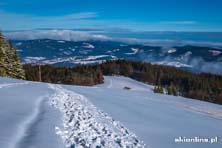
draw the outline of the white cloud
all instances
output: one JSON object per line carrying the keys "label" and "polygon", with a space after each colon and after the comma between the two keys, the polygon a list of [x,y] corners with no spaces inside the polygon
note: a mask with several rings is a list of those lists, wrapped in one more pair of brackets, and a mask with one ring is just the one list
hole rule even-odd
{"label": "white cloud", "polygon": [[188,45],[205,46],[222,48],[222,43],[220,42],[193,41],[189,40],[165,39],[148,39],[128,38],[124,38],[112,37],[107,35],[99,34],[93,34],[86,32],[81,31],[65,30],[59,30],[53,29],[55,30],[37,30],[23,31],[7,32],[3,32],[3,33],[8,39],[25,40],[46,39],[62,40],[71,41],[87,41],[91,40],[108,41],[116,41],[131,44],[139,44],[155,46],[177,46]]}
{"label": "white cloud", "polygon": [[77,41],[94,40],[111,40],[111,38],[107,36],[103,35],[95,35],[88,33],[80,31],[66,30],[31,30],[29,31],[23,31],[9,32],[5,32],[4,34],[7,38],[11,39],[24,40],[44,39],[65,40],[68,41]]}

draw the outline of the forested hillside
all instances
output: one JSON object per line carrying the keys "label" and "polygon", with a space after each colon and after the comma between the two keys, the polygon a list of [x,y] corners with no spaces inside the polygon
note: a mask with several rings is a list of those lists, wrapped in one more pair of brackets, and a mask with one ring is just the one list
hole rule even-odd
{"label": "forested hillside", "polygon": [[61,84],[77,85],[88,86],[92,86],[98,84],[103,83],[103,76],[102,72],[100,68],[95,66],[86,66],[88,65],[82,66],[77,66],[73,68],[67,67],[57,67],[49,65],[34,66],[30,65],[26,65],[22,66],[24,67],[26,74],[27,81],[28,80],[35,81],[39,81],[52,83]]}
{"label": "forested hillside", "polygon": [[24,71],[20,62],[15,48],[13,48],[9,42],[5,40],[1,33],[0,34],[0,76],[3,77],[9,77],[21,79],[25,79],[25,75]]}
{"label": "forested hillside", "polygon": [[[121,75],[125,76],[130,77],[139,81],[156,86],[154,91],[158,93],[166,93],[170,95],[178,95],[214,103],[222,104],[222,76],[210,74],[196,74],[172,67],[157,65],[153,65],[153,64],[134,61],[117,60],[115,61],[108,61],[101,64],[91,65],[80,65],[76,67],[72,68],[64,67],[55,67],[46,65],[41,67],[41,78],[43,82],[61,83],[65,84],[84,85],[93,85],[103,83],[103,75]],[[24,65],[26,72],[26,76],[28,80],[39,81],[40,76],[39,73],[39,66]]]}

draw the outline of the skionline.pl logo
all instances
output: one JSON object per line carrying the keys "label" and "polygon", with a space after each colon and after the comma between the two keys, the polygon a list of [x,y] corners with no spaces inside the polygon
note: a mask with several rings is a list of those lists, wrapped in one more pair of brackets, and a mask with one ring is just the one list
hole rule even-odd
{"label": "skionline.pl logo", "polygon": [[175,138],[175,142],[178,143],[217,143],[219,139],[218,137],[208,138],[195,137],[191,138],[183,137],[177,137],[179,138]]}

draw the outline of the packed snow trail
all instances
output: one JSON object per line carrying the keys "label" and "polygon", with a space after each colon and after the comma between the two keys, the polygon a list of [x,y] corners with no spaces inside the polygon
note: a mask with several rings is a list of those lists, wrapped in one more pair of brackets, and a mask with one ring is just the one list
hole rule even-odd
{"label": "packed snow trail", "polygon": [[27,82],[23,82],[25,83],[6,83],[0,84],[0,90],[2,88],[15,87],[21,85],[25,85],[30,83]]}
{"label": "packed snow trail", "polygon": [[126,147],[130,148],[137,147],[145,147],[142,141],[138,140],[136,136],[127,129],[119,122],[114,120],[106,114],[98,109],[90,102],[83,96],[72,91],[67,90],[62,87],[58,85],[52,85],[52,84],[48,86],[55,90],[55,94],[50,98],[51,102],[50,100],[51,105],[59,109],[63,114],[63,127],[56,127],[55,129],[57,134],[61,136],[66,147],[93,147],[91,148],[100,147],[109,148],[114,147],[116,148],[121,147],[125,148]]}
{"label": "packed snow trail", "polygon": [[21,123],[20,124],[18,129],[16,133],[14,138],[11,139],[14,141],[9,142],[12,144],[8,147],[11,148],[19,148],[22,146],[20,146],[24,140],[24,139],[28,137],[28,132],[32,127],[32,125],[36,122],[37,122],[39,116],[41,112],[41,108],[43,104],[43,102],[47,97],[48,96],[43,96],[39,98],[38,97],[34,108],[34,111]]}
{"label": "packed snow trail", "polygon": [[1,110],[0,115],[0,148],[37,148],[41,147],[46,148],[63,148],[64,146],[60,137],[56,135],[54,129],[55,125],[61,125],[59,121],[61,120],[60,112],[55,109],[55,108],[50,106],[48,102],[49,100],[48,98],[55,92],[49,89],[47,84],[41,83],[35,83],[6,78],[0,78],[0,106]]}

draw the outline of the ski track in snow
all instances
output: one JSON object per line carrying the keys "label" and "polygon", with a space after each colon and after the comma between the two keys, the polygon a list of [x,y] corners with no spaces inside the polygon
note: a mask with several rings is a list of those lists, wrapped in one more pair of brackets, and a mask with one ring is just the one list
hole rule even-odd
{"label": "ski track in snow", "polygon": [[16,137],[13,137],[11,142],[9,146],[7,147],[12,148],[17,148],[21,147],[22,148],[21,143],[22,145],[23,140],[25,140],[28,135],[28,131],[31,129],[33,124],[38,120],[38,116],[40,115],[42,105],[45,99],[49,97],[48,95],[45,96],[43,96],[37,99],[34,109],[33,113],[29,116],[21,123],[18,125],[18,129],[16,133],[18,133],[14,136]]}
{"label": "ski track in snow", "polygon": [[113,82],[110,78],[110,82],[107,88],[112,88],[113,84]]}
{"label": "ski track in snow", "polygon": [[0,84],[0,90],[2,88],[15,87],[21,85],[25,85],[30,83],[28,82],[22,82],[24,83],[20,82],[22,83],[6,83]]}
{"label": "ski track in snow", "polygon": [[127,129],[119,122],[114,120],[106,114],[98,109],[89,101],[83,96],[72,91],[66,90],[62,86],[58,85],[49,84],[49,87],[55,91],[55,95],[54,93],[50,98],[50,104],[61,111],[63,115],[63,127],[55,127],[56,134],[60,135],[66,147],[87,147],[100,147],[109,148],[113,147],[118,148],[118,147],[125,148],[135,148],[133,147],[142,148],[147,146],[141,141],[137,139],[136,135],[131,132]]}
{"label": "ski track in snow", "polygon": [[185,105],[183,106],[189,110],[187,111],[193,111],[197,113],[199,113],[203,115],[211,117],[217,119],[222,119],[222,111],[219,110],[214,108],[210,108],[205,106],[195,106],[189,105],[191,106]]}

